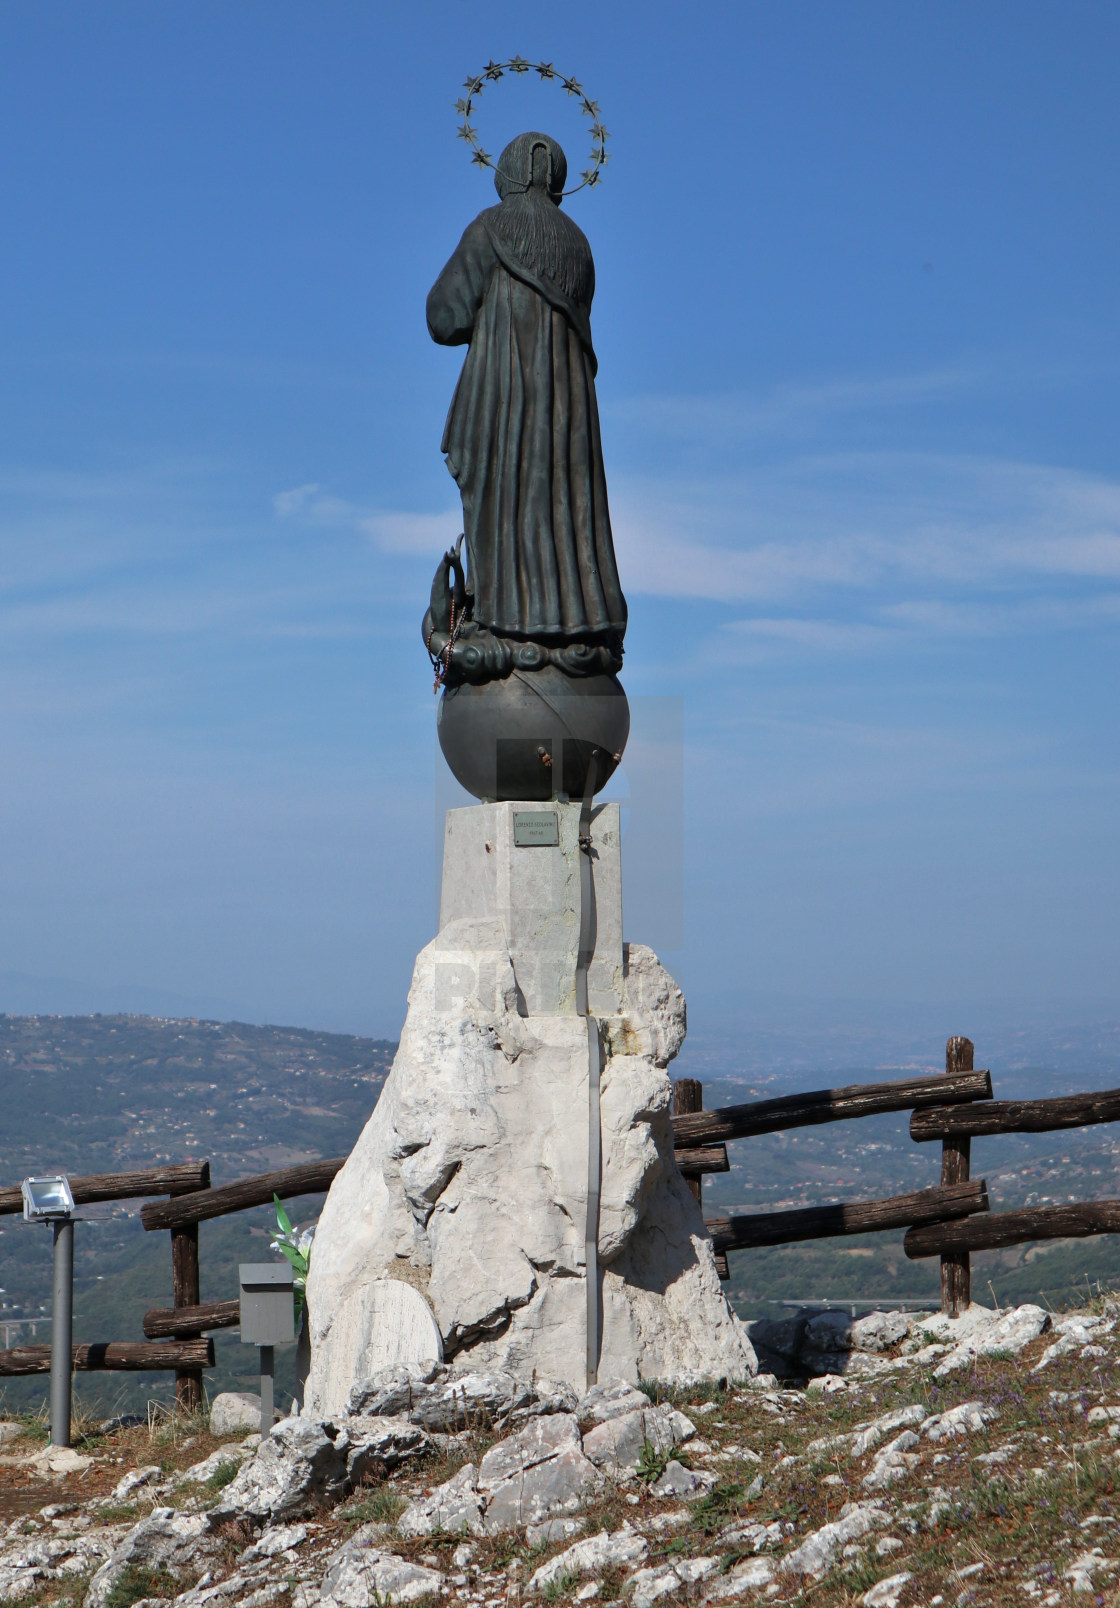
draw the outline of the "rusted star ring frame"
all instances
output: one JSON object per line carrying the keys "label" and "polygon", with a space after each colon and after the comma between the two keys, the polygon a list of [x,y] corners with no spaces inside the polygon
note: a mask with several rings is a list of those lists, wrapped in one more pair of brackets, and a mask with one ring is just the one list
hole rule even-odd
{"label": "rusted star ring frame", "polygon": [[488,83],[495,83],[508,73],[520,75],[533,71],[538,73],[542,81],[555,81],[571,96],[580,100],[582,114],[591,118],[593,143],[589,167],[582,172],[580,184],[562,192],[567,197],[586,187],[593,187],[601,182],[601,171],[609,159],[606,149],[608,133],[602,122],[599,105],[588,96],[579,82],[556,71],[552,63],[532,63],[516,55],[512,60],[500,63],[490,61],[481,73],[465,82],[466,97],[456,100],[455,110],[463,118],[458,127],[458,137],[466,141],[473,151],[472,162],[480,167],[499,170],[491,155],[484,150],[470,121],[474,103]]}

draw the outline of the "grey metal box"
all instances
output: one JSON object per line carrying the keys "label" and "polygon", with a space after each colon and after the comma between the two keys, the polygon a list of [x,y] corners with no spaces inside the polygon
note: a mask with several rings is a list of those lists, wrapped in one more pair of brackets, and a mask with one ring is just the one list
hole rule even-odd
{"label": "grey metal box", "polygon": [[239,1264],[240,1333],[242,1343],[260,1346],[272,1346],[295,1341],[294,1310],[294,1274],[289,1264]]}

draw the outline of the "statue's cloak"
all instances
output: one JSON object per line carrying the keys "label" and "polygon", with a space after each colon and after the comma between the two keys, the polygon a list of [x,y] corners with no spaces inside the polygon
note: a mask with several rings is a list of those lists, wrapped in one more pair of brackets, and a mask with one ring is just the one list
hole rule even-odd
{"label": "statue's cloak", "polygon": [[596,365],[590,334],[590,299],[575,301],[551,280],[523,264],[492,224],[497,207],[485,211],[470,225],[427,298],[427,321],[432,338],[445,345],[470,345],[445,426],[442,449],[462,497],[475,620],[497,632],[516,636],[581,638],[624,631],[627,615],[613,548],[594,381]]}

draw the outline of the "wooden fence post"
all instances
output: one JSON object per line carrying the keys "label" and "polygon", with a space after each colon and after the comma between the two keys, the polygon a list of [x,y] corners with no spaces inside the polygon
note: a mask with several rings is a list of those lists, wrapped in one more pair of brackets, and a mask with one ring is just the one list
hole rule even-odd
{"label": "wooden fence post", "polygon": [[[198,1227],[197,1221],[186,1225],[175,1225],[171,1230],[172,1276],[172,1307],[196,1307],[201,1303]],[[176,1407],[189,1413],[203,1406],[203,1376],[200,1368],[176,1369],[175,1380]],[[187,1183],[171,1189],[171,1201],[179,1196],[195,1194],[200,1190],[210,1191],[210,1166],[207,1160],[202,1164],[199,1182],[194,1185]]]}
{"label": "wooden fence post", "polygon": [[[194,1223],[171,1231],[172,1269],[172,1303],[174,1308],[198,1306],[201,1300],[200,1287],[198,1224]],[[176,1406],[183,1411],[195,1411],[202,1406],[203,1398],[201,1369],[176,1369],[175,1378]]]}
{"label": "wooden fence post", "polygon": [[[942,1254],[940,1261],[942,1311],[953,1318],[970,1305],[971,1295],[970,1252],[965,1251]],[[970,1175],[970,1153],[971,1141],[968,1136],[943,1139],[941,1185],[968,1182]],[[964,1036],[949,1037],[946,1046],[946,1074],[971,1071],[974,1067],[974,1044]]]}
{"label": "wooden fence post", "polygon": [[[671,1110],[674,1117],[703,1110],[703,1083],[698,1080],[685,1078],[676,1080],[673,1085]],[[680,1171],[697,1203],[702,1204],[702,1173],[683,1166]],[[726,1251],[716,1250],[715,1255],[716,1268],[721,1280],[726,1281],[730,1277]]]}
{"label": "wooden fence post", "polygon": [[[703,1110],[703,1084],[699,1080],[684,1078],[674,1081],[672,1092],[672,1116],[677,1116]],[[682,1168],[682,1173],[692,1194],[698,1203],[702,1200],[702,1175],[689,1169]]]}

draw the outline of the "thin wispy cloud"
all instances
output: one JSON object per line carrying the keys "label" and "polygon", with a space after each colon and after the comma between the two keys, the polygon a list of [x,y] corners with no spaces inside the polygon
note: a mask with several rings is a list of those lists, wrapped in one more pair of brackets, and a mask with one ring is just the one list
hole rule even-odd
{"label": "thin wispy cloud", "polygon": [[992,382],[994,372],[989,366],[950,366],[914,374],[853,376],[808,384],[782,385],[761,396],[739,393],[712,395],[650,395],[612,401],[603,407],[604,417],[612,423],[654,433],[674,445],[701,443],[706,448],[816,434],[834,424],[884,412],[947,402]]}
{"label": "thin wispy cloud", "polygon": [[462,516],[458,508],[435,514],[365,508],[327,492],[317,483],[309,483],[278,493],[273,500],[274,511],[281,520],[295,521],[314,527],[357,531],[367,537],[383,552],[411,556],[438,556],[453,543],[462,528]]}
{"label": "thin wispy cloud", "polygon": [[748,614],[724,623],[743,652],[869,652],[940,633],[976,636],[1115,625],[1120,577],[1120,483],[1060,466],[967,455],[864,451],[791,457],[770,466],[696,478],[625,478],[614,487],[612,503],[616,542],[628,592],[656,596],[744,606]]}
{"label": "thin wispy cloud", "polygon": [[882,452],[795,459],[774,468],[688,482],[626,479],[613,493],[615,540],[640,589],[658,594],[721,598],[766,598],[824,589],[869,589],[893,579],[983,586],[1030,578],[1120,580],[1120,484],[1058,467],[961,456]]}
{"label": "thin wispy cloud", "polygon": [[359,543],[322,543],[312,552],[303,538],[277,543],[266,497],[246,513],[244,489],[231,487],[230,465],[211,461],[153,462],[123,470],[0,469],[0,632],[5,640],[33,653],[69,640],[80,653],[82,643],[197,637],[229,642],[266,637],[345,638],[374,631],[374,602],[389,592],[369,555],[363,565]]}

